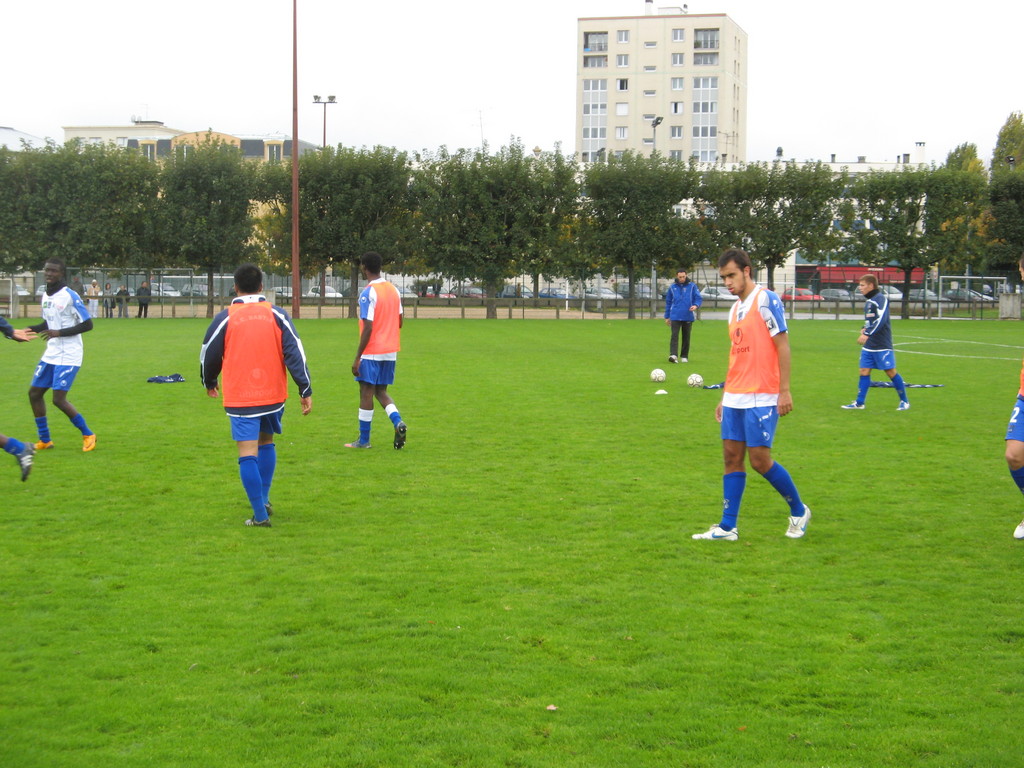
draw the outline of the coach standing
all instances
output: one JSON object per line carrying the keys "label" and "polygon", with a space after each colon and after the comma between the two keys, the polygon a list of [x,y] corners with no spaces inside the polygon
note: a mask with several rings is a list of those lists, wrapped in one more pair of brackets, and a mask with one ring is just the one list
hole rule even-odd
{"label": "coach standing", "polygon": [[[696,318],[695,314],[702,302],[697,285],[689,281],[686,269],[679,269],[674,282],[667,290],[664,316],[666,324],[671,328],[669,363],[688,362],[692,324]],[[681,331],[682,338],[680,349],[677,345]]]}
{"label": "coach standing", "polygon": [[223,373],[223,405],[230,419],[233,439],[237,442],[240,479],[254,513],[245,525],[269,527],[272,508],[269,496],[276,465],[275,434],[282,434],[282,418],[288,394],[286,370],[298,386],[302,413],[307,416],[312,407],[310,376],[302,343],[287,312],[267,301],[263,294],[262,271],[255,264],[243,264],[234,273],[235,297],[228,308],[217,314],[207,331],[200,354],[201,377],[209,397],[219,397],[218,378]]}

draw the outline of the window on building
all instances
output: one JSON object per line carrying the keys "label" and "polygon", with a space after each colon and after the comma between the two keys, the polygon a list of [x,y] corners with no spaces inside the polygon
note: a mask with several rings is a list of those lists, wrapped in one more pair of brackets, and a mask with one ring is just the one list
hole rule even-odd
{"label": "window on building", "polygon": [[625,44],[630,42],[630,30],[617,30],[617,42]]}
{"label": "window on building", "polygon": [[672,42],[685,42],[685,29],[681,28],[674,28],[672,31]]}
{"label": "window on building", "polygon": [[644,98],[645,97],[655,97],[656,95],[656,90],[652,89],[647,89],[643,91]]}
{"label": "window on building", "polygon": [[657,68],[656,66],[650,65],[645,65],[644,68],[644,72],[651,73],[656,72]]}
{"label": "window on building", "polygon": [[266,146],[266,161],[270,163],[280,162],[282,160],[283,148],[283,143],[268,143]]}
{"label": "window on building", "polygon": [[628,102],[616,102],[616,110],[615,114],[618,116],[627,116],[629,113],[629,106]]}
{"label": "window on building", "polygon": [[601,32],[584,32],[584,51],[593,52],[608,51],[608,33],[603,31]]}
{"label": "window on building", "polygon": [[719,63],[719,53],[695,53],[693,56],[693,62],[694,66],[717,66]]}
{"label": "window on building", "polygon": [[693,113],[717,113],[717,101],[695,101],[693,104]]}
{"label": "window on building", "polygon": [[140,142],[140,149],[143,155],[147,160],[154,161],[156,158],[156,146],[155,142]]}
{"label": "window on building", "polygon": [[629,91],[628,78],[620,78],[616,80],[616,90],[622,92]]}
{"label": "window on building", "polygon": [[675,77],[671,79],[671,89],[675,91],[681,91],[685,89],[685,78],[681,77]]}
{"label": "window on building", "polygon": [[583,89],[585,92],[592,91],[607,91],[607,81],[603,79],[585,79],[583,82]]}
{"label": "window on building", "polygon": [[670,112],[673,114],[685,114],[684,106],[684,102],[679,101],[670,102]]}
{"label": "window on building", "polygon": [[616,133],[615,138],[622,140],[628,139],[628,128],[621,126],[616,128]]}
{"label": "window on building", "polygon": [[676,67],[680,66],[684,66],[684,61],[685,55],[682,53],[673,53],[671,57],[671,62],[672,66]]}
{"label": "window on building", "polygon": [[715,50],[719,49],[719,29],[696,29],[694,32],[694,49]]}
{"label": "window on building", "polygon": [[583,56],[583,68],[602,68],[608,66],[608,57],[605,55],[598,55],[594,56]]}
{"label": "window on building", "polygon": [[[684,159],[683,154],[684,150],[674,149],[669,151],[669,159],[676,161],[681,161]],[[682,215],[681,211],[678,215]]]}
{"label": "window on building", "polygon": [[670,138],[675,139],[680,139],[684,138],[683,126],[678,126],[674,125],[670,127]]}
{"label": "window on building", "polygon": [[595,102],[583,103],[583,115],[607,115],[607,103]]}
{"label": "window on building", "polygon": [[644,44],[644,48],[651,49],[656,48],[657,46],[657,42],[655,41],[645,41]]}
{"label": "window on building", "polygon": [[628,67],[629,63],[629,54],[620,54],[616,56],[616,65],[619,67]]}
{"label": "window on building", "polygon": [[583,129],[583,139],[596,139],[605,138],[607,134],[606,131],[606,127],[601,126],[585,127]]}

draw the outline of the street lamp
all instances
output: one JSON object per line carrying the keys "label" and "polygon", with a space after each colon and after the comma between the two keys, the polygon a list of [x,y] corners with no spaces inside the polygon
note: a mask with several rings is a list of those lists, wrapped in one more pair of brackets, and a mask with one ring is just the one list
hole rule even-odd
{"label": "street lamp", "polygon": [[656,148],[656,130],[659,125],[663,122],[663,117],[657,116],[651,121],[652,131],[652,155]]}
{"label": "street lamp", "polygon": [[313,95],[313,104],[321,104],[323,107],[323,139],[322,148],[326,148],[326,107],[329,105],[337,104],[335,95],[327,96],[326,102],[318,95]]}

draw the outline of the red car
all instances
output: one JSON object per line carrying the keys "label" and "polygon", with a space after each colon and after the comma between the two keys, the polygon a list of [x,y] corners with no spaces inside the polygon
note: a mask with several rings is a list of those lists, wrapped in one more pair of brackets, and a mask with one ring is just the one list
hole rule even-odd
{"label": "red car", "polygon": [[812,293],[809,289],[803,288],[795,288],[785,292],[779,297],[784,301],[823,301],[822,296]]}

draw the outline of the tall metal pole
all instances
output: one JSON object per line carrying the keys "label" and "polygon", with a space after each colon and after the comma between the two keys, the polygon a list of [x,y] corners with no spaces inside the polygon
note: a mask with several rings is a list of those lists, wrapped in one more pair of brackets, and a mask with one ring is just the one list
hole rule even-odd
{"label": "tall metal pole", "polygon": [[297,50],[297,6],[298,0],[293,0],[293,109],[292,132],[292,193],[291,197],[292,231],[292,251],[291,255],[292,277],[292,314],[294,318],[300,318],[300,301],[301,297],[299,225],[299,170],[298,105]]}

